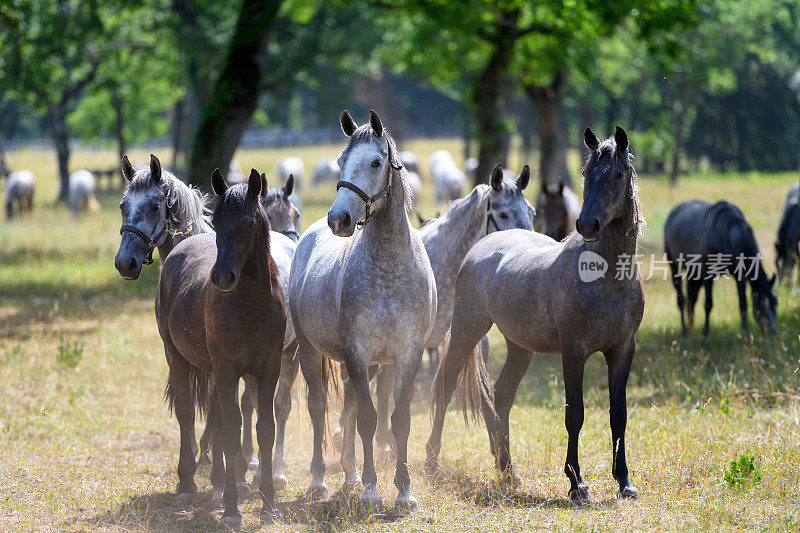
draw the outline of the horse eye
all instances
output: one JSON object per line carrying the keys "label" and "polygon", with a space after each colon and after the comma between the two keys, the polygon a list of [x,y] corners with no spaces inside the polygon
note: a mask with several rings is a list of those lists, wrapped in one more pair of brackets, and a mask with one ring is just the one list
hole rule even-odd
{"label": "horse eye", "polygon": [[379,159],[377,159],[373,161],[372,166],[373,168],[377,168],[381,166],[381,160]]}
{"label": "horse eye", "polygon": [[152,205],[150,210],[153,212],[155,212],[159,210],[159,205],[155,204],[156,205]]}
{"label": "horse eye", "polygon": [[255,225],[255,218],[253,218],[248,220],[248,226],[252,227],[253,226]]}
{"label": "horse eye", "polygon": [[617,172],[616,178],[618,179],[622,179],[624,177],[624,173],[620,172],[618,174]]}
{"label": "horse eye", "polygon": [[509,216],[505,213],[500,213],[499,217],[502,219],[507,219],[508,217]]}

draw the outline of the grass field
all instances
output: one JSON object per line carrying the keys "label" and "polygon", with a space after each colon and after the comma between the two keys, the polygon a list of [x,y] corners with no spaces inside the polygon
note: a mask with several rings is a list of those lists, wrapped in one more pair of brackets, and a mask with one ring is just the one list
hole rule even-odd
{"label": "grass field", "polygon": [[[302,530],[308,529],[509,530],[540,528],[563,530],[799,530],[800,516],[800,289],[784,285],[779,288],[779,333],[775,336],[741,334],[735,288],[729,280],[717,284],[710,338],[681,337],[672,284],[659,278],[646,282],[647,302],[629,387],[628,453],[632,480],[642,493],[637,501],[617,502],[610,472],[611,456],[605,364],[599,355],[590,359],[585,376],[586,416],[581,442],[581,466],[592,491],[592,502],[576,506],[566,499],[568,484],[562,472],[566,445],[560,360],[550,356],[535,357],[512,412],[512,449],[524,482],[513,492],[498,486],[483,426],[465,427],[455,409],[448,418],[442,452],[448,474],[434,486],[423,477],[421,465],[430,426],[427,405],[430,375],[424,368],[419,375],[409,449],[414,491],[421,509],[405,518],[388,513],[362,517],[351,506],[358,494],[337,494],[328,502],[308,506],[302,494],[310,478],[311,429],[300,386],[287,431],[288,490],[277,497],[285,521],[268,529]],[[119,193],[99,195],[103,209],[73,222],[64,206],[56,205],[55,157],[50,152],[24,151],[8,154],[11,167],[32,169],[40,180],[33,216],[0,226],[0,530],[213,530],[222,511],[209,505],[208,470],[198,472],[199,504],[187,510],[171,506],[177,479],[178,427],[161,400],[166,368],[152,310],[158,268],[148,266],[138,282],[124,282],[112,266],[119,240]],[[642,254],[661,253],[663,222],[672,205],[687,198],[728,199],[741,207],[753,226],[770,275],[774,271],[773,242],[785,193],[797,174],[752,174],[692,174],[674,189],[662,178],[642,176],[641,193],[648,224],[641,242]],[[302,156],[309,170],[321,156],[337,155],[338,145],[279,150],[243,151],[236,156],[244,169],[254,166],[272,176],[274,165],[289,152]],[[326,212],[335,190],[326,185],[315,190],[302,189],[305,227]],[[119,164],[111,151],[80,151],[73,157],[73,167],[106,168]],[[456,142],[424,140],[406,144],[426,162],[428,154],[439,147],[459,151]],[[753,470],[731,484],[724,478],[732,460],[753,457]],[[393,465],[379,468],[379,488],[388,506],[394,500]],[[257,519],[260,502],[252,498],[241,504],[247,530],[267,529]],[[337,490],[344,480],[335,454],[328,452],[328,486]],[[494,333],[490,367],[495,376],[505,355],[500,336]],[[424,216],[435,214],[428,185],[419,207]],[[136,151],[130,160],[145,160],[146,152]],[[534,200],[536,180],[527,195]]]}

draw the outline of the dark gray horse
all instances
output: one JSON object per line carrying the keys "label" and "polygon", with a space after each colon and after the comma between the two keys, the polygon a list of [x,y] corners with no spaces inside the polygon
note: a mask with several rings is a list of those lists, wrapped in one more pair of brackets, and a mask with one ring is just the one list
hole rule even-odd
{"label": "dark gray horse", "polygon": [[800,184],[795,184],[788,193],[782,214],[775,245],[776,251],[776,263],[779,280],[786,278],[791,281],[793,270],[800,256]]}
{"label": "dark gray horse", "polygon": [[[639,493],[629,480],[625,451],[626,405],[626,385],[635,349],[634,337],[643,316],[644,293],[638,268],[621,266],[620,259],[634,257],[642,217],[636,193],[635,174],[628,151],[628,137],[622,128],[617,127],[614,137],[601,142],[587,126],[583,136],[590,155],[584,169],[584,201],[576,232],[559,242],[539,233],[515,229],[493,233],[479,241],[468,253],[459,270],[451,330],[434,383],[431,397],[433,426],[427,446],[426,471],[436,473],[446,408],[461,376],[462,394],[475,412],[480,404],[497,466],[508,481],[519,482],[509,448],[509,414],[519,383],[526,372],[534,352],[562,355],[566,400],[565,422],[569,437],[564,471],[570,482],[569,497],[576,499],[588,498],[589,491],[581,476],[578,458],[578,438],[584,420],[583,379],[585,361],[595,352],[603,351],[608,365],[612,443],[612,472],[619,485],[619,498],[634,498]],[[475,346],[494,323],[506,339],[508,355],[491,397],[483,360]],[[597,277],[584,266],[589,262],[606,264],[605,276]]]}
{"label": "dark gray horse", "polygon": [[[209,381],[213,378],[215,393],[211,399],[210,416],[215,431],[214,443],[225,451],[225,474],[223,526],[239,527],[242,520],[238,509],[237,468],[233,467],[241,453],[241,417],[237,394],[238,381],[243,377],[250,377],[257,398],[259,417],[257,428],[261,465],[271,470],[271,455],[275,431],[272,403],[279,375],[286,323],[284,296],[279,280],[279,271],[270,254],[270,225],[258,198],[266,185],[257,171],[253,170],[247,183],[228,187],[218,169],[212,175],[213,190],[221,197],[212,217],[215,233],[192,236],[178,244],[164,261],[156,302],[156,316],[169,367],[169,378],[166,396],[178,419],[181,437],[177,498],[180,503],[190,502],[197,489],[193,479],[196,466],[192,449],[195,406],[203,408],[208,399]],[[260,488],[266,519],[276,514],[272,476],[261,476]]]}
{"label": "dark gray horse", "polygon": [[[709,317],[713,305],[712,288],[715,279],[724,274],[731,274],[736,280],[743,331],[748,332],[746,288],[747,282],[751,285],[753,311],[757,324],[774,332],[777,320],[777,299],[772,290],[776,277],[768,278],[764,270],[759,251],[753,232],[741,211],[734,205],[724,201],[713,204],[699,200],[689,200],[674,207],[666,219],[664,231],[665,253],[670,264],[673,284],[677,293],[677,302],[684,334],[694,326],[694,308],[701,286],[705,291],[705,322],[702,335],[707,336],[709,332]],[[683,293],[682,281],[686,277],[688,303]],[[684,320],[684,305],[688,317]]]}
{"label": "dark gray horse", "polygon": [[537,214],[541,221],[540,226],[537,230],[558,241],[562,240],[575,229],[575,223],[580,213],[580,203],[576,194],[562,183],[548,185],[543,181],[537,202]]}
{"label": "dark gray horse", "polygon": [[324,481],[323,437],[327,404],[324,385],[327,380],[336,379],[324,362],[329,359],[344,363],[349,377],[345,383],[345,419],[344,450],[353,449],[354,432],[348,430],[350,417],[357,416],[357,428],[363,444],[364,464],[361,479],[357,476],[355,456],[343,452],[341,462],[348,484],[363,480],[364,490],[359,501],[371,507],[380,503],[373,453],[373,439],[378,421],[370,394],[369,381],[377,365],[393,364],[395,368],[394,392],[395,408],[392,417],[392,429],[397,445],[397,461],[394,481],[398,491],[396,507],[413,510],[417,504],[412,492],[407,457],[407,444],[410,427],[410,404],[422,352],[436,316],[436,284],[428,257],[419,234],[411,225],[407,217],[410,195],[394,143],[375,112],[370,112],[370,122],[358,128],[346,110],[341,117],[342,130],[351,140],[338,158],[341,174],[338,191],[327,217],[314,223],[301,238],[291,267],[289,304],[298,339],[300,364],[309,389],[308,407],[314,429],[311,494],[322,496],[329,493]]}

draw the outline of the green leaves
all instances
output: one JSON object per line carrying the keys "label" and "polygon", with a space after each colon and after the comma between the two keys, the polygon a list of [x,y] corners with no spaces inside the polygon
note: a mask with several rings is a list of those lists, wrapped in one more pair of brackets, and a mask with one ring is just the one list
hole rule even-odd
{"label": "green leaves", "polygon": [[756,484],[761,481],[763,476],[761,471],[756,469],[754,460],[754,456],[741,455],[737,460],[731,461],[729,469],[724,472],[724,478],[731,489],[742,489]]}

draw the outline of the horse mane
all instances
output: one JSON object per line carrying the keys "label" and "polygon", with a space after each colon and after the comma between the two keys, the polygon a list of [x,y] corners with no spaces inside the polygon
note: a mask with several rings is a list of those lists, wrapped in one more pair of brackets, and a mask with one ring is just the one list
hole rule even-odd
{"label": "horse mane", "polygon": [[627,187],[629,202],[629,209],[631,216],[629,223],[631,229],[635,231],[637,235],[641,235],[646,223],[638,194],[639,193],[638,176],[633,164],[634,155],[628,151],[620,157],[614,137],[609,137],[601,142],[595,150],[590,150],[582,171],[584,188],[586,176],[590,168],[594,167],[605,154],[611,158],[611,166],[623,172],[630,172],[630,179]]}
{"label": "horse mane", "polygon": [[[368,143],[375,139],[381,139],[385,138],[388,144],[391,157],[390,164],[390,171],[392,174],[392,184],[394,189],[395,184],[399,182],[401,188],[404,208],[407,213],[411,213],[413,209],[413,195],[407,179],[407,171],[399,158],[396,144],[393,138],[384,126],[383,137],[377,137],[368,122],[358,127],[353,133],[347,146],[344,151],[350,151],[354,145],[361,143]],[[396,167],[400,167],[399,171]]]}
{"label": "horse mane", "polygon": [[[169,201],[170,209],[170,216],[173,221],[180,221],[185,224],[193,223],[202,226],[201,222],[210,227],[210,197],[194,187],[184,183],[167,170],[162,170],[162,176],[161,183],[164,187],[164,191]],[[144,192],[155,185],[151,178],[150,165],[145,165],[136,171],[126,192]]]}

